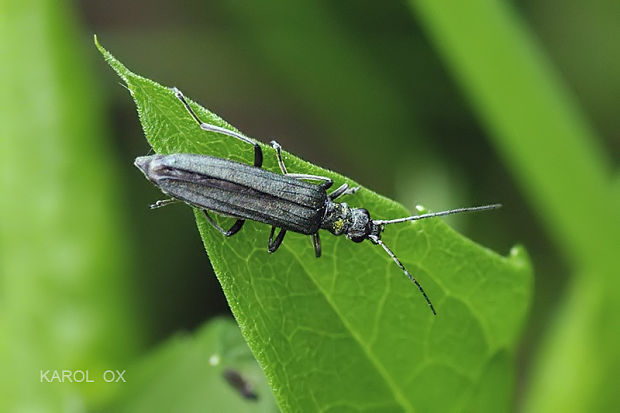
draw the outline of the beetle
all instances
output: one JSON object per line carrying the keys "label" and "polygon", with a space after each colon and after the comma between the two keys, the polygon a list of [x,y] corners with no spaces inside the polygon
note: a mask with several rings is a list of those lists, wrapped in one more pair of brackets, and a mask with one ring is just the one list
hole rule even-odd
{"label": "beetle", "polygon": [[[387,225],[459,213],[495,209],[502,205],[496,204],[467,208],[462,208],[388,220],[373,220],[366,209],[349,207],[346,203],[335,202],[338,197],[355,193],[360,187],[350,187],[346,182],[328,194],[327,190],[334,184],[330,178],[316,175],[289,173],[283,161],[280,144],[272,140],[271,144],[275,151],[281,174],[262,169],[263,155],[258,143],[240,133],[202,122],[179,90],[173,87],[173,92],[202,130],[223,134],[240,140],[254,147],[254,164],[250,165],[226,159],[205,155],[181,153],[166,155],[156,155],[137,157],[134,163],[150,181],[171,198],[154,203],[151,208],[157,208],[173,202],[181,201],[202,210],[208,222],[226,237],[236,234],[247,219],[271,225],[267,249],[272,254],[281,245],[287,230],[311,236],[316,256],[321,256],[321,245],[318,230],[323,229],[337,236],[343,235],[357,243],[368,240],[376,245],[380,245],[421,292],[434,316],[436,312],[428,296],[420,284],[381,239],[381,235]],[[212,218],[208,211],[235,218],[235,223],[228,229],[221,228]],[[319,182],[314,184],[305,181]]]}

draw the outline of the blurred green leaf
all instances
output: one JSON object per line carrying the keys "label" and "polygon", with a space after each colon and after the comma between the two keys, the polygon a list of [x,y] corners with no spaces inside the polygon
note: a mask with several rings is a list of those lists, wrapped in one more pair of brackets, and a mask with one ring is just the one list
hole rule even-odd
{"label": "blurred green leaf", "polygon": [[527,405],[529,411],[607,411],[617,406],[617,373],[620,368],[619,333],[616,315],[620,313],[620,280],[618,276],[617,247],[620,243],[620,206],[612,188],[612,165],[610,158],[575,103],[573,97],[549,63],[532,35],[507,1],[438,2],[433,0],[419,0],[409,2],[419,15],[489,132],[489,136],[512,170],[542,223],[573,267],[574,277],[546,342],[542,349]]}
{"label": "blurred green leaf", "polygon": [[[531,295],[531,270],[523,249],[515,248],[507,258],[499,256],[457,234],[438,219],[393,226],[386,231],[384,239],[420,281],[436,306],[439,316],[433,317],[420,294],[381,249],[369,243],[355,244],[345,238],[323,237],[323,257],[316,259],[308,237],[291,233],[276,254],[270,255],[266,249],[269,227],[248,221],[239,235],[226,239],[208,225],[201,214],[196,210],[197,223],[207,250],[232,310],[251,349],[264,369],[280,407],[283,411],[352,410],[393,411],[436,411],[459,410],[493,399],[496,404],[487,404],[488,412],[508,407],[515,343],[524,319]],[[159,153],[187,152],[202,153],[248,162],[252,159],[252,149],[232,139],[200,130],[169,89],[133,73],[98,45],[105,58],[126,83],[136,103],[143,128],[151,146]],[[403,206],[363,188],[349,201],[368,208],[378,219],[409,215]],[[339,186],[346,178],[285,153],[284,158],[290,171],[330,176]],[[203,121],[234,129],[220,118],[196,104],[191,103]],[[273,149],[263,145],[266,170],[278,171]]]}
{"label": "blurred green leaf", "polygon": [[129,250],[122,216],[118,208],[118,184],[105,137],[99,102],[94,95],[94,81],[91,76],[75,19],[63,2],[49,1],[26,2],[2,0],[0,15],[0,160],[0,329],[0,411],[74,411],[96,405],[108,396],[113,387],[100,380],[86,384],[41,382],[41,371],[73,369],[89,370],[90,377],[99,377],[107,369],[119,368],[136,350],[139,333],[128,296]]}
{"label": "blurred green leaf", "polygon": [[[202,411],[225,412],[278,412],[276,404],[263,372],[251,353],[236,324],[226,319],[214,319],[207,323],[191,336],[181,335],[172,338],[152,353],[146,356],[135,366],[128,369],[126,375],[127,382],[110,411],[119,412],[198,412]],[[251,387],[257,399],[253,400],[244,398],[237,389],[229,384],[223,376],[228,369],[238,372]]]}

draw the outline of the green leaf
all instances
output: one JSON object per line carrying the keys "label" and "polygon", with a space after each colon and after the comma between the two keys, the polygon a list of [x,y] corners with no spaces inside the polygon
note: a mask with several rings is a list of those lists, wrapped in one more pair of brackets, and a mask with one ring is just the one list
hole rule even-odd
{"label": "green leaf", "polygon": [[[230,319],[214,319],[207,323],[191,336],[179,335],[169,340],[134,366],[128,369],[125,375],[126,382],[110,411],[133,412],[197,412],[206,410],[217,412],[278,412],[274,399],[263,372],[252,355],[238,328]],[[257,399],[247,399],[234,387],[229,384],[224,377],[225,370],[237,371],[251,387]]]}
{"label": "green leaf", "polygon": [[[459,235],[437,219],[390,226],[383,238],[422,284],[437,308],[438,316],[434,318],[418,291],[380,248],[368,242],[358,244],[326,234],[322,237],[323,256],[316,260],[309,237],[291,233],[276,254],[267,254],[268,226],[248,221],[240,234],[225,240],[196,212],[197,223],[208,253],[232,310],[251,349],[265,371],[280,407],[283,411],[352,410],[395,411],[430,411],[465,410],[487,399],[498,399],[497,393],[505,394],[514,374],[511,368],[516,341],[531,297],[531,273],[527,257],[521,248],[515,248],[508,257],[502,257]],[[229,138],[201,131],[169,89],[133,73],[98,45],[105,58],[126,83],[136,103],[145,134],[152,147],[159,153],[186,152],[203,153],[250,163],[253,154],[250,147]],[[367,207],[376,219],[410,215],[402,206],[363,187],[357,194],[346,199],[351,205]],[[345,181],[356,186],[353,181],[284,152],[284,159],[290,171],[330,176],[338,186]],[[197,104],[191,103],[203,121],[230,128],[226,122]],[[273,149],[263,145],[266,169],[278,172]],[[508,408],[508,398],[504,397],[499,403]]]}

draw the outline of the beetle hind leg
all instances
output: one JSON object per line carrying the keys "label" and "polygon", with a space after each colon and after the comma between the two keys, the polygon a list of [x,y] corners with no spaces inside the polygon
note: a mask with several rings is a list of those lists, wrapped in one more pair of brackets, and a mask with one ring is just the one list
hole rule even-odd
{"label": "beetle hind leg", "polygon": [[150,209],[156,209],[172,204],[181,202],[180,200],[173,198],[167,198],[169,199],[159,200],[154,203],[150,205]]}
{"label": "beetle hind leg", "polygon": [[262,150],[258,142],[251,139],[240,133],[215,125],[203,122],[191,107],[181,91],[175,87],[171,88],[174,93],[176,98],[179,99],[194,120],[198,123],[200,128],[205,131],[212,132],[229,136],[251,145],[254,147],[254,166],[258,167],[262,167],[263,157]]}
{"label": "beetle hind leg", "polygon": [[227,230],[224,229],[216,223],[206,210],[202,210],[208,222],[216,229],[226,237],[229,237],[237,233],[242,227],[245,221],[244,219],[237,219],[235,223]]}

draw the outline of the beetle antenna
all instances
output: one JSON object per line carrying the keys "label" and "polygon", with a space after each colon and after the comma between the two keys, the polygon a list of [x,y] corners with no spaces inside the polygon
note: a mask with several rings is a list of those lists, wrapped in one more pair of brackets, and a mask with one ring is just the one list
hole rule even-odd
{"label": "beetle antenna", "polygon": [[475,207],[461,208],[437,212],[395,219],[389,220],[373,220],[377,224],[382,225],[412,221],[441,216],[449,215],[466,212],[470,212],[490,210],[499,208],[503,205],[499,204],[493,204],[491,205],[479,206]]}
{"label": "beetle antenna", "polygon": [[408,271],[405,267],[395,255],[385,244],[382,240],[374,236],[369,237],[373,243],[380,245],[403,271],[408,278],[415,284],[424,297],[432,312],[436,316],[437,314],[429,298],[425,292],[421,285]]}

